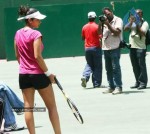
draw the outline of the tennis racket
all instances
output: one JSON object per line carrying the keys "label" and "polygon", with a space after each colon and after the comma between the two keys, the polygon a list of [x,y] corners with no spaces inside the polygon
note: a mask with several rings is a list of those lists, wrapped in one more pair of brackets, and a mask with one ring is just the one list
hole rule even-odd
{"label": "tennis racket", "polygon": [[64,91],[60,83],[55,76],[55,81],[57,85],[60,89],[62,92],[68,104],[74,115],[81,125],[82,123],[83,125],[83,119],[81,115],[82,114],[80,114],[78,109],[74,103],[67,95]]}

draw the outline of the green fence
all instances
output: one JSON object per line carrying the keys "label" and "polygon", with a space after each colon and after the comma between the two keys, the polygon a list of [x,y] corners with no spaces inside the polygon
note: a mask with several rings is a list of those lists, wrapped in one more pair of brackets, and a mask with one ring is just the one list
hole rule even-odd
{"label": "green fence", "polygon": [[[85,3],[75,4],[69,4],[38,6],[34,6],[38,9],[42,12],[42,13],[47,15],[47,19],[43,20],[41,25],[39,29],[43,35],[43,40],[45,48],[43,53],[43,57],[45,58],[62,57],[75,56],[79,56],[84,55],[84,49],[83,42],[81,39],[81,30],[83,25],[88,21],[87,17],[87,13],[92,10],[93,10],[99,15],[101,14],[101,10],[104,6],[108,6],[111,7],[110,2],[98,2],[96,3],[89,3],[83,4]],[[5,8],[5,28],[6,50],[6,54],[7,60],[13,60],[15,59],[14,54],[13,44],[14,40],[14,35],[17,29],[23,27],[24,23],[22,22],[17,22],[17,12],[18,8],[14,7],[12,8]],[[144,18],[150,22],[149,12],[149,8],[150,2],[148,1],[143,2],[143,1],[136,1],[128,2],[124,1],[118,2],[120,1],[116,2],[115,3],[114,10],[114,14],[123,18],[126,13],[133,7],[135,8],[139,8],[143,9],[144,13]],[[128,35],[126,32],[123,37],[128,41]],[[127,49],[122,51],[123,53],[127,53],[128,51]]]}

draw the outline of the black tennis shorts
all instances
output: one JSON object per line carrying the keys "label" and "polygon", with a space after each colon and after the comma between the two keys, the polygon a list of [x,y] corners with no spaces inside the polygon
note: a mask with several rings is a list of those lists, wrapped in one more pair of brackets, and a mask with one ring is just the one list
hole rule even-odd
{"label": "black tennis shorts", "polygon": [[35,90],[46,88],[50,83],[51,85],[50,79],[44,74],[19,74],[19,83],[20,89],[32,88],[37,89]]}

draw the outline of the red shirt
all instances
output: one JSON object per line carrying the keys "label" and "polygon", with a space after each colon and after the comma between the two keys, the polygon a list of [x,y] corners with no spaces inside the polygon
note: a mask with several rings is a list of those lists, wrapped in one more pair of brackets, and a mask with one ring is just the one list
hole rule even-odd
{"label": "red shirt", "polygon": [[100,40],[99,42],[100,37],[98,33],[98,25],[94,22],[90,22],[86,24],[85,24],[82,29],[82,36],[85,40],[85,48],[96,47],[101,47]]}

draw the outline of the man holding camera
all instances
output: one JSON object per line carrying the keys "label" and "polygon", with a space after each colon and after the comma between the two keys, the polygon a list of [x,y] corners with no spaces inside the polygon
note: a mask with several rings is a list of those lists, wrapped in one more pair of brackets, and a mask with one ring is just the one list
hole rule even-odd
{"label": "man holding camera", "polygon": [[102,41],[102,48],[104,52],[105,64],[106,71],[108,83],[108,89],[102,93],[122,94],[122,79],[120,63],[120,54],[121,54],[119,46],[120,42],[122,39],[123,22],[122,19],[114,15],[110,8],[106,7],[102,9],[103,16],[99,16],[99,29],[103,28],[102,29],[103,36]]}
{"label": "man holding camera", "polygon": [[137,9],[136,12],[137,15],[136,16],[139,17],[139,21],[138,23],[137,19],[138,20],[134,15],[130,16],[129,21],[129,23],[125,25],[124,30],[129,31],[130,31],[129,40],[130,45],[131,43],[130,54],[131,63],[132,65],[135,78],[135,84],[130,88],[137,88],[138,90],[145,89],[147,85],[148,80],[146,64],[146,58],[145,60],[146,54],[146,50],[145,39],[146,33],[149,28],[147,21],[144,21],[143,17],[143,13],[141,9]]}
{"label": "man holding camera", "polygon": [[83,77],[81,79],[82,83],[81,84],[82,87],[86,87],[87,82],[89,81],[90,75],[92,72],[92,79],[93,87],[96,88],[100,87],[101,86],[102,78],[102,52],[101,48],[99,32],[100,34],[101,32],[102,31],[98,30],[98,26],[95,22],[96,17],[97,17],[95,12],[92,11],[88,13],[88,18],[89,22],[83,26],[81,35],[83,40],[84,40],[85,52],[85,56],[87,63],[83,72]]}

